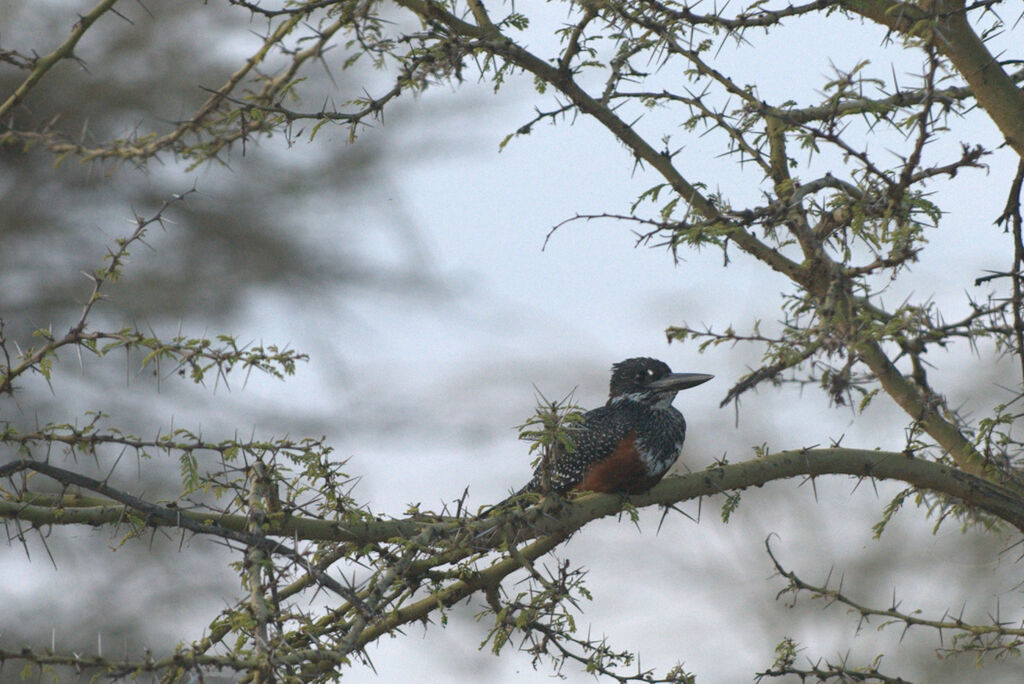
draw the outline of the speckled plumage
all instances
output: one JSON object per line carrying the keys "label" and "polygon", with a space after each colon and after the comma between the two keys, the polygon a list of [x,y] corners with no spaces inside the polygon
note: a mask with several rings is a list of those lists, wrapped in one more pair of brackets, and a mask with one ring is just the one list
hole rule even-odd
{"label": "speckled plumage", "polygon": [[[658,482],[679,457],[685,437],[686,424],[682,414],[670,405],[678,391],[709,380],[713,376],[693,374],[672,374],[666,363],[650,358],[633,358],[613,365],[608,404],[585,413],[582,421],[572,427],[570,432],[575,448],[570,452],[559,453],[551,467],[550,478],[552,489],[557,492],[586,491],[639,493],[648,489]],[[541,491],[542,472],[539,465],[531,481],[516,494]]]}

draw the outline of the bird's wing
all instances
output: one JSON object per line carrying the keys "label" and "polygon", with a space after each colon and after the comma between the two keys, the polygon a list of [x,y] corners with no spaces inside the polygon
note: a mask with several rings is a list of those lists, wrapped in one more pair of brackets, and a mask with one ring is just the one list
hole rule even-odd
{"label": "bird's wing", "polygon": [[[572,451],[558,450],[551,465],[550,480],[552,489],[562,494],[580,482],[588,465],[606,458],[612,454],[635,427],[635,418],[630,411],[614,410],[610,407],[604,406],[585,413],[581,422],[569,428],[568,433],[574,443]],[[530,482],[516,494],[541,491],[543,462],[537,466]]]}

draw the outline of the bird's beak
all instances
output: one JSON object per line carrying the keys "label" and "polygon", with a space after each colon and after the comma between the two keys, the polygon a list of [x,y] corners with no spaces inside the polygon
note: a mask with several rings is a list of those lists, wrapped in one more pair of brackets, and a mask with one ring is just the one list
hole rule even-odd
{"label": "bird's beak", "polygon": [[714,376],[710,374],[696,373],[672,373],[656,380],[648,384],[648,388],[661,392],[673,391],[679,391],[697,386],[711,380]]}

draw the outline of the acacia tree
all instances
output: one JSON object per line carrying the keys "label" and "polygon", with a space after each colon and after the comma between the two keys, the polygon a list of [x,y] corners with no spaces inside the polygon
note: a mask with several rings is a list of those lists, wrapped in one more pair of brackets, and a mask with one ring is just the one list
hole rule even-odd
{"label": "acacia tree", "polygon": [[[953,517],[976,535],[1000,526],[1024,529],[1024,502],[1014,404],[1024,383],[1021,193],[1024,161],[1013,178],[992,178],[1006,187],[1007,204],[987,212],[1004,230],[988,239],[1005,242],[1003,261],[977,276],[988,295],[964,302],[964,314],[950,318],[926,298],[886,307],[881,294],[903,278],[943,227],[943,204],[961,179],[995,155],[1024,157],[1024,95],[1020,88],[1019,28],[999,11],[1017,11],[999,0],[815,0],[804,4],[758,3],[736,12],[677,2],[607,0],[563,3],[564,21],[552,27],[521,3],[314,0],[279,3],[232,0],[240,16],[262,28],[262,43],[192,114],[168,128],[86,143],[60,128],[60,121],[26,116],[34,91],[101,21],[117,22],[117,0],[103,0],[78,20],[63,43],[31,54],[3,49],[0,58],[25,76],[0,105],[0,141],[84,160],[124,160],[138,165],[172,156],[197,165],[214,161],[234,147],[270,136],[315,135],[323,126],[345,126],[355,142],[363,125],[381,121],[394,100],[477,77],[497,86],[526,75],[537,85],[537,112],[505,142],[541,123],[593,118],[655,182],[626,213],[582,214],[570,220],[605,218],[632,223],[643,242],[668,248],[673,257],[695,248],[718,248],[728,264],[736,250],[789,281],[780,296],[783,319],[773,330],[673,325],[666,332],[676,342],[755,344],[763,363],[735,381],[722,403],[736,402],[749,390],[791,382],[816,385],[826,405],[884,405],[906,424],[905,441],[758,452],[755,458],[665,480],[643,496],[589,495],[567,504],[549,496],[481,515],[462,506],[392,517],[375,514],[359,501],[321,439],[208,440],[184,428],[145,438],[126,433],[104,413],[24,430],[7,423],[0,436],[7,449],[0,512],[17,538],[63,525],[125,526],[137,537],[158,526],[218,539],[234,552],[245,591],[199,635],[186,635],[173,653],[108,656],[23,649],[0,652],[0,660],[41,667],[67,666],[116,677],[145,674],[173,682],[220,671],[240,681],[330,681],[364,661],[367,645],[473,597],[490,617],[486,641],[496,653],[516,642],[538,661],[569,662],[621,681],[692,681],[682,668],[653,674],[634,667],[633,654],[577,634],[572,613],[582,574],[569,563],[545,572],[535,563],[590,521],[628,509],[718,496],[727,517],[744,488],[778,480],[841,475],[902,481],[907,486],[880,514],[877,533],[908,500],[939,521]],[[59,357],[75,352],[91,362],[127,349],[143,368],[173,369],[196,381],[250,370],[286,377],[304,356],[284,348],[239,346],[232,337],[164,339],[133,327],[106,329],[90,325],[107,283],[124,275],[125,258],[169,209],[165,204],[112,246],[107,263],[94,272],[88,301],[66,334],[39,330],[33,342],[0,339],[0,399],[10,407],[27,384],[48,381]],[[824,82],[817,102],[800,95],[772,101],[738,69],[732,74],[716,64],[721,51],[801,22],[815,22],[838,35],[853,22],[864,22],[920,63],[913,82],[899,86],[874,77],[864,61]],[[1024,633],[1017,615],[974,624],[953,616],[922,616],[898,606],[864,606],[836,585],[814,585],[776,562],[793,595],[806,593],[846,605],[856,614],[934,630],[952,639],[949,651],[986,658],[1018,653]],[[1013,360],[1013,380],[985,414],[963,416],[930,379],[926,352],[962,341],[976,347],[978,371]],[[171,501],[139,496],[80,465],[78,455],[109,465],[125,450],[180,462],[183,486]],[[787,639],[760,675],[842,681],[902,681],[873,663],[803,661]],[[303,74],[321,64],[347,67],[366,61],[384,75],[337,107],[303,84]],[[739,163],[735,179],[700,174],[701,165],[673,146],[672,133],[682,123],[685,138],[701,132]],[[542,406],[522,431],[544,454],[565,445],[565,405]],[[992,150],[973,139],[951,147],[949,130],[976,107],[998,128],[1004,143]],[[1017,32],[1009,53],[993,55],[988,43]],[[539,36],[555,36],[549,50],[527,48]]]}

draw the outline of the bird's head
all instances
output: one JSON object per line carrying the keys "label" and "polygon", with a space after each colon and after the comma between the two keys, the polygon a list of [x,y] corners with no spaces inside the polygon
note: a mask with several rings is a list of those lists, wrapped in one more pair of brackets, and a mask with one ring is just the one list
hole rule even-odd
{"label": "bird's head", "polygon": [[667,364],[659,360],[646,357],[630,358],[613,365],[610,385],[609,404],[621,399],[628,399],[648,404],[660,408],[667,408],[673,401],[678,391],[696,386],[712,379],[713,375],[698,373],[673,373]]}

